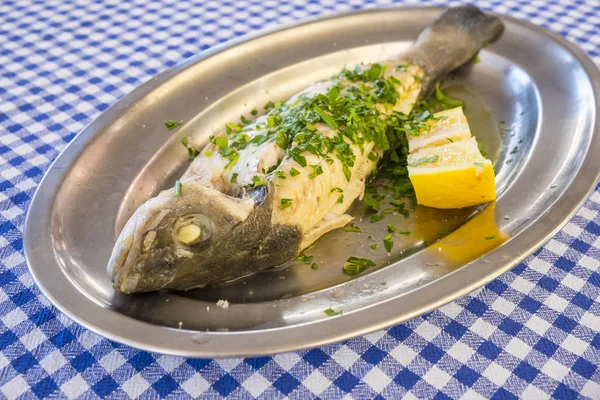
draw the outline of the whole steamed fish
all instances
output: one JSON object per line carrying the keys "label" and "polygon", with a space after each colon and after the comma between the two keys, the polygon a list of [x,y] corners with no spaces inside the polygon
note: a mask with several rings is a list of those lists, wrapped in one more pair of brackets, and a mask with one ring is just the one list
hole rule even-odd
{"label": "whole steamed fish", "polygon": [[497,17],[486,15],[472,5],[448,9],[423,32],[408,51],[392,61],[346,70],[328,80],[316,83],[242,128],[231,124],[221,136],[211,138],[211,142],[195,159],[174,190],[167,190],[142,205],[130,219],[117,239],[108,267],[116,290],[123,293],[145,292],[162,289],[185,290],[232,279],[282,264],[292,259],[326,233],[347,224],[353,218],[345,213],[352,203],[364,193],[365,181],[389,146],[386,134],[387,122],[395,112],[408,114],[418,99],[429,93],[433,86],[450,72],[472,59],[479,50],[502,32],[503,25]]}

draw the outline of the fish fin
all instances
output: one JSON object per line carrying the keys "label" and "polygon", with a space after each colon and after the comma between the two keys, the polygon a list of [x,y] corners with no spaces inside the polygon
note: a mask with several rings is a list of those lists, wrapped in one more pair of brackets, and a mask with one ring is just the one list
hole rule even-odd
{"label": "fish fin", "polygon": [[434,84],[444,78],[448,73],[464,64],[474,57],[480,49],[497,38],[503,30],[503,24],[499,17],[484,13],[474,6],[468,5],[448,9],[421,33],[412,47],[406,53],[401,56],[402,60],[416,64],[424,70],[425,74],[422,83],[421,97],[427,96],[432,89]]}
{"label": "fish fin", "polygon": [[353,217],[347,214],[337,215],[332,213],[328,213],[317,225],[306,232],[303,237],[300,247],[301,251],[305,249],[314,243],[318,239],[326,233],[338,228],[340,228],[346,225],[353,220]]}

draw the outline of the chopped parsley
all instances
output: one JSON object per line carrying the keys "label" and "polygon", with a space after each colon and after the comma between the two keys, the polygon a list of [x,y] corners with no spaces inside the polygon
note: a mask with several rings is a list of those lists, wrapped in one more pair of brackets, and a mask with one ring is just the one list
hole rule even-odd
{"label": "chopped parsley", "polygon": [[230,135],[235,132],[237,132],[241,131],[242,127],[235,123],[232,122],[225,124],[226,132],[229,136]]}
{"label": "chopped parsley", "polygon": [[256,116],[258,114],[258,110],[254,108],[250,113],[252,114],[250,115]]}
{"label": "chopped parsley", "polygon": [[384,215],[382,214],[373,214],[370,218],[370,222],[373,223],[375,223],[382,220],[384,217]]}
{"label": "chopped parsley", "polygon": [[253,176],[252,181],[253,182],[245,186],[250,189],[251,189],[260,187],[265,185],[269,182],[267,180],[261,179],[261,178],[257,176]]}
{"label": "chopped parsley", "polygon": [[283,209],[290,207],[292,205],[293,199],[286,198],[282,198],[280,208]]}
{"label": "chopped parsley", "polygon": [[233,173],[230,180],[231,183],[237,183],[237,179],[239,174],[236,172],[237,173]]}
{"label": "chopped parsley", "polygon": [[390,203],[394,208],[395,211],[402,215],[408,218],[409,212],[405,207],[405,203],[401,202],[397,200],[394,200],[390,201]]}
{"label": "chopped parsley", "polygon": [[344,230],[347,232],[363,232],[362,229],[356,226],[350,225],[348,225],[344,227]]}
{"label": "chopped parsley", "polygon": [[177,180],[175,186],[175,195],[176,197],[180,197],[182,194],[182,184],[180,180]]}
{"label": "chopped parsley", "polygon": [[330,193],[334,192],[337,192],[342,193],[343,191],[342,189],[338,187],[335,187],[331,189],[330,192]]}
{"label": "chopped parsley", "polygon": [[372,260],[364,258],[354,257],[356,256],[350,256],[347,260],[343,268],[343,271],[348,274],[357,274],[368,268],[372,267],[376,265]]}
{"label": "chopped parsley", "polygon": [[372,244],[370,245],[371,249],[375,250],[376,248],[377,250],[378,244],[374,243],[376,244]]}
{"label": "chopped parsley", "polygon": [[308,175],[308,177],[312,179],[319,175],[323,174],[323,170],[321,166],[322,165],[311,165],[312,169],[313,167],[313,172]]}
{"label": "chopped parsley", "polygon": [[275,177],[282,179],[287,179],[284,172],[282,171],[275,171],[274,174]]}
{"label": "chopped parsley", "polygon": [[337,312],[330,308],[329,308],[325,310],[324,309],[324,313],[328,316],[330,317],[342,314],[343,310],[337,311]]}
{"label": "chopped parsley", "polygon": [[224,167],[224,170],[226,170],[230,169],[236,164],[239,159],[239,154],[240,153],[236,152],[227,157],[229,161]]}
{"label": "chopped parsley", "polygon": [[450,229],[445,229],[443,230],[435,233],[439,236],[443,236],[449,233],[450,231]]}
{"label": "chopped parsley", "polygon": [[478,148],[483,157],[487,157],[487,153],[484,146],[483,142],[479,140],[477,140]]}
{"label": "chopped parsley", "polygon": [[372,196],[368,194],[363,197],[363,202],[373,210],[377,212],[380,208],[380,204],[378,200],[377,200]]}
{"label": "chopped parsley", "polygon": [[432,163],[436,162],[439,158],[439,156],[438,155],[434,155],[436,156],[422,158],[412,163],[408,164],[408,166],[413,167],[415,167],[423,164]]}
{"label": "chopped parsley", "polygon": [[313,256],[309,256],[304,254],[300,254],[300,255],[296,257],[296,260],[302,262],[306,264],[310,264],[312,262]]}
{"label": "chopped parsley", "polygon": [[444,94],[440,88],[440,83],[438,82],[435,86],[435,99],[441,104],[442,108],[447,109],[459,107],[463,105],[463,101],[448,96]]}
{"label": "chopped parsley", "polygon": [[493,235],[485,237],[485,240],[492,240],[496,238],[496,235]]}
{"label": "chopped parsley", "polygon": [[389,234],[385,236],[383,240],[384,246],[386,250],[388,253],[391,252],[392,246],[393,248],[394,243],[391,239],[393,234],[391,233],[389,233]]}
{"label": "chopped parsley", "polygon": [[294,168],[292,167],[289,172],[292,177],[294,177],[300,174],[300,172]]}
{"label": "chopped parsley", "polygon": [[397,231],[398,234],[405,235],[410,235],[411,233],[410,231],[406,230],[401,230]]}
{"label": "chopped parsley", "polygon": [[396,227],[392,224],[388,224],[387,227],[389,233],[393,233],[396,232]]}
{"label": "chopped parsley", "polygon": [[188,152],[190,162],[194,160],[200,153],[196,148],[190,145],[189,144],[189,138],[187,137],[183,137],[185,138],[182,138],[181,142],[186,148]]}
{"label": "chopped parsley", "polygon": [[163,122],[169,131],[173,130],[183,124],[183,121],[167,120]]}
{"label": "chopped parsley", "polygon": [[481,60],[480,59],[479,55],[475,55],[475,57],[473,59],[473,63],[475,64],[480,63]]}
{"label": "chopped parsley", "polygon": [[315,112],[317,112],[323,121],[324,122],[328,125],[334,130],[338,128],[338,124],[337,123],[330,115],[326,114],[324,110],[322,109],[317,105],[315,105],[314,108]]}

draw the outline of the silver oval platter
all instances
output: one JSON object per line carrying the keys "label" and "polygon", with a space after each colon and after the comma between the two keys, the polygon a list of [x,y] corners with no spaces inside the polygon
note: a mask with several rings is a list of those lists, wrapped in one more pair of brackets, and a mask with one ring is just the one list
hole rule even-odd
{"label": "silver oval platter", "polygon": [[[536,26],[506,17],[502,39],[480,52],[480,63],[466,65],[443,83],[448,93],[464,100],[467,118],[495,166],[498,201],[485,207],[446,211],[417,207],[407,199],[408,216],[390,216],[390,222],[413,233],[398,242],[391,253],[370,250],[370,237],[383,237],[386,224],[369,224],[360,202],[351,211],[366,233],[331,232],[310,250],[319,269],[297,262],[224,284],[181,293],[159,292],[127,296],[115,293],[105,269],[118,232],[137,207],[160,190],[172,186],[188,165],[186,149],[179,142],[188,135],[199,147],[226,124],[271,101],[282,100],[311,83],[337,73],[345,65],[384,60],[405,49],[442,10],[433,8],[396,8],[337,15],[260,32],[211,49],[141,85],[84,129],[55,161],[37,191],[28,216],[25,238],[26,254],[30,269],[41,290],[60,310],[84,326],[111,339],[151,351],[198,357],[245,356],[284,352],[336,342],[396,324],[440,306],[483,285],[514,266],[548,240],[574,214],[595,186],[600,170],[600,138],[598,125],[600,74],[591,60],[579,49],[557,35]],[[375,259],[377,266],[357,276],[346,276],[341,269],[349,254]],[[506,241],[494,249],[477,239],[478,228],[493,225]],[[179,130],[168,132],[164,120],[186,120]],[[343,314],[331,317],[323,313],[328,307]],[[215,306],[219,299],[229,300],[229,308]]]}

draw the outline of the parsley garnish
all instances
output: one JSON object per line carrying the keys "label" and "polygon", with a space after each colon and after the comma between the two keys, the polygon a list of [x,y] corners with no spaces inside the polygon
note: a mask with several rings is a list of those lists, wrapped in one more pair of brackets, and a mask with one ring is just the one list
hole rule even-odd
{"label": "parsley garnish", "polygon": [[253,176],[252,179],[252,183],[251,183],[245,186],[250,189],[251,189],[263,186],[267,184],[269,182],[266,180],[264,180],[257,176]]}
{"label": "parsley garnish", "polygon": [[395,243],[391,240],[393,235],[394,234],[390,233],[383,239],[384,246],[387,252],[389,253],[391,250],[394,244]]}
{"label": "parsley garnish", "polygon": [[169,131],[173,130],[183,124],[183,121],[167,120],[163,122]]}
{"label": "parsley garnish", "polygon": [[284,172],[282,171],[275,171],[274,174],[277,178],[283,179],[287,179]]}
{"label": "parsley garnish", "polygon": [[439,101],[443,108],[447,109],[459,107],[463,105],[463,101],[456,99],[450,97],[444,94],[440,88],[440,83],[438,82],[435,86],[435,98]]}
{"label": "parsley garnish", "polygon": [[188,152],[189,157],[189,161],[193,161],[200,153],[195,147],[189,145],[188,140],[190,139],[187,137],[183,137],[185,138],[182,138],[181,142],[186,148]]}
{"label": "parsley garnish", "polygon": [[251,115],[256,116],[258,114],[258,110],[256,109],[252,109],[251,113],[250,111]]}
{"label": "parsley garnish", "polygon": [[496,235],[493,235],[485,237],[485,240],[492,240],[496,238]]}
{"label": "parsley garnish", "polygon": [[443,230],[436,233],[436,234],[440,236],[443,236],[449,233],[450,231],[450,229],[445,229]]}
{"label": "parsley garnish", "polygon": [[320,106],[314,105],[314,109],[324,122],[328,125],[334,130],[338,128],[338,124],[336,122],[330,115],[326,114],[324,110],[319,107]]}
{"label": "parsley garnish", "polygon": [[292,167],[289,172],[292,177],[294,177],[300,174],[300,172],[294,168]]}
{"label": "parsley garnish", "polygon": [[182,184],[180,180],[177,180],[175,186],[175,195],[176,197],[180,197],[182,194]]}
{"label": "parsley garnish", "polygon": [[405,204],[402,202],[396,200],[392,200],[391,202],[390,200],[390,204],[394,206],[395,211],[396,211],[400,214],[406,217],[409,215],[409,211],[405,208]]}
{"label": "parsley garnish", "polygon": [[380,214],[373,214],[370,218],[370,222],[373,223],[375,223],[382,220],[384,217],[384,215]]}
{"label": "parsley garnish", "polygon": [[423,158],[421,158],[418,160],[412,163],[408,164],[408,166],[413,167],[428,163],[432,163],[436,162],[439,158],[439,156],[435,155],[435,156]]}
{"label": "parsley garnish", "polygon": [[296,260],[302,262],[306,264],[310,264],[312,262],[313,256],[309,256],[304,254],[300,254],[300,255],[296,257]]}
{"label": "parsley garnish", "polygon": [[366,194],[363,198],[364,203],[368,206],[373,210],[377,212],[380,208],[380,204],[375,198],[370,195]]}
{"label": "parsley garnish", "polygon": [[293,199],[286,198],[282,198],[280,208],[283,209],[290,207],[292,205]]}
{"label": "parsley garnish", "polygon": [[348,225],[344,227],[344,230],[347,232],[363,232],[362,229],[356,226],[355,226]]}
{"label": "parsley garnish", "polygon": [[319,165],[311,165],[312,169],[313,167],[313,172],[308,175],[308,177],[312,179],[319,175],[323,174],[323,170],[321,166]]}
{"label": "parsley garnish", "polygon": [[300,154],[300,152],[296,149],[289,149],[288,153],[300,166],[305,167],[307,166],[307,162],[305,157]]}
{"label": "parsley garnish", "polygon": [[478,148],[483,157],[487,157],[487,153],[484,146],[483,142],[477,140]]}
{"label": "parsley garnish", "polygon": [[338,187],[335,187],[331,189],[330,192],[330,193],[334,192],[337,192],[342,193],[343,191],[342,189]]}
{"label": "parsley garnish", "polygon": [[312,263],[311,266],[312,269],[314,270],[318,269],[318,267],[317,263]]}
{"label": "parsley garnish", "polygon": [[225,124],[226,132],[227,134],[231,134],[235,132],[239,132],[242,128],[237,124],[232,122]]}
{"label": "parsley garnish", "polygon": [[229,161],[224,167],[224,170],[227,170],[233,167],[237,162],[240,156],[238,152],[236,152],[231,154],[227,157]]}
{"label": "parsley garnish", "polygon": [[375,250],[376,248],[377,250],[378,244],[372,244],[370,245],[371,249]]}
{"label": "parsley garnish", "polygon": [[337,312],[330,308],[329,308],[325,310],[324,309],[324,313],[328,316],[330,317],[342,314],[343,310],[341,310]]}
{"label": "parsley garnish", "polygon": [[393,233],[396,232],[396,227],[392,224],[388,224],[387,227],[389,233]]}
{"label": "parsley garnish", "polygon": [[372,260],[368,259],[351,256],[347,260],[343,268],[344,272],[348,274],[357,274],[368,268],[377,265]]}

